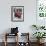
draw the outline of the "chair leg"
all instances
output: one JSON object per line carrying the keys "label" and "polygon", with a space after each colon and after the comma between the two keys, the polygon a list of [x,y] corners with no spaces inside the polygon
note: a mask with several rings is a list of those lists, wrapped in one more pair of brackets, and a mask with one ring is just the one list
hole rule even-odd
{"label": "chair leg", "polygon": [[4,42],[5,46],[7,46],[7,42],[6,41]]}

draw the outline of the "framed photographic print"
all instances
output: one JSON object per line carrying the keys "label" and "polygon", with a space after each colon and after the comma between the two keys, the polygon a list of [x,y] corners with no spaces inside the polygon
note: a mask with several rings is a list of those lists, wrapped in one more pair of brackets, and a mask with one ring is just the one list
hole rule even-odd
{"label": "framed photographic print", "polygon": [[11,6],[11,21],[16,22],[23,22],[24,20],[24,6]]}

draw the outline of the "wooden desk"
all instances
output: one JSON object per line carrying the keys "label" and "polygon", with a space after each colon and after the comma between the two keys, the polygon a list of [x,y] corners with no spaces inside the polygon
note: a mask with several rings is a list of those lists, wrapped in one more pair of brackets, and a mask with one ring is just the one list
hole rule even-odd
{"label": "wooden desk", "polygon": [[[7,33],[5,35],[5,46],[9,45],[8,44],[7,39],[8,37],[6,36],[17,36],[16,39],[17,37],[17,42],[15,43],[18,43],[14,46],[19,46],[18,38],[18,34],[14,34],[14,35]],[[26,36],[27,42],[26,41],[26,46],[30,46],[29,37],[29,33],[21,33],[21,36],[24,36],[22,37]],[[22,41],[22,43],[23,43],[23,42]]]}
{"label": "wooden desk", "polygon": [[7,46],[8,42],[7,44],[7,39],[8,37],[6,36],[17,36],[17,44],[14,46],[18,46],[18,34],[14,34],[6,33],[5,36],[5,46]]}

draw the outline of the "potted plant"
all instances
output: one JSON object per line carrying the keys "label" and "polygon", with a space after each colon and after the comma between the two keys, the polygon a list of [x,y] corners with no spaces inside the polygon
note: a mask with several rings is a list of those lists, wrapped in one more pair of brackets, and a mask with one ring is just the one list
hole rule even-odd
{"label": "potted plant", "polygon": [[37,31],[39,29],[38,26],[33,24],[32,27],[36,29]]}
{"label": "potted plant", "polygon": [[45,34],[46,34],[45,32],[36,32],[33,34],[37,39],[38,43],[40,43],[40,41],[43,37],[46,38],[43,36],[46,36]]}
{"label": "potted plant", "polygon": [[45,29],[45,26],[41,26],[40,29]]}
{"label": "potted plant", "polygon": [[45,29],[45,26],[41,26],[33,25],[31,26],[37,30],[41,29]]}

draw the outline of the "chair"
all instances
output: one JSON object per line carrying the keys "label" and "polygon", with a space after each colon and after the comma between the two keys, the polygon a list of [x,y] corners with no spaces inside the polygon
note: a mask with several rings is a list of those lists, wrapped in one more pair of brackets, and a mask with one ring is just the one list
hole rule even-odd
{"label": "chair", "polygon": [[17,42],[16,46],[18,46],[18,27],[14,28],[11,28],[11,33],[5,33],[5,46],[7,46],[8,42],[7,43],[7,38],[14,37],[12,36],[17,36],[17,39],[14,40],[17,40],[16,44]]}
{"label": "chair", "polygon": [[17,42],[16,46],[18,46],[18,34],[16,35],[17,34],[12,35],[7,33],[5,35],[5,46],[7,46],[8,42],[7,43],[7,38],[10,38],[10,36],[17,36],[17,39],[14,40],[17,40],[16,44]]}
{"label": "chair", "polygon": [[[19,46],[30,46],[30,42],[29,42],[29,33],[21,33],[21,36],[22,38],[21,39],[22,41],[19,43]],[[25,39],[25,40],[24,39]],[[24,40],[24,41],[23,41]]]}

